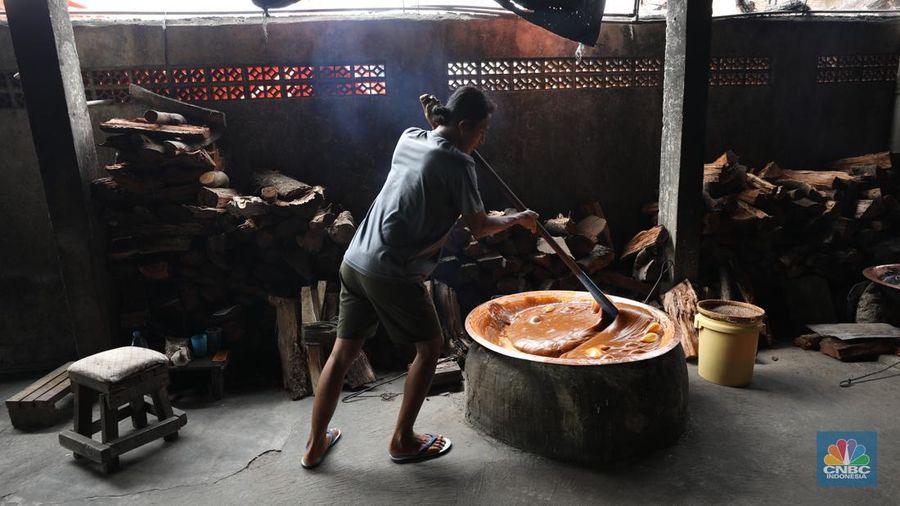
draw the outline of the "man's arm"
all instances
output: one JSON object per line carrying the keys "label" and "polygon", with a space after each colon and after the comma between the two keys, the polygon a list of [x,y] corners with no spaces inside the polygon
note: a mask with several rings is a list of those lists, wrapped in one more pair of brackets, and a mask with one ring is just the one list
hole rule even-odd
{"label": "man's arm", "polygon": [[479,238],[495,234],[515,225],[520,225],[529,230],[533,233],[536,232],[538,214],[531,210],[527,210],[509,215],[499,216],[489,216],[483,211],[473,214],[469,214],[463,215],[463,219],[469,229],[476,238]]}

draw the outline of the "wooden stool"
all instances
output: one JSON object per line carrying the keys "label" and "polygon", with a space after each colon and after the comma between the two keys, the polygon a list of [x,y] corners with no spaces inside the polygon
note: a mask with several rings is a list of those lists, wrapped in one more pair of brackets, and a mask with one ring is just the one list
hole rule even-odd
{"label": "wooden stool", "polygon": [[[171,408],[167,391],[169,380],[167,366],[168,360],[163,354],[144,348],[129,346],[106,351],[80,360],[71,365],[68,370],[75,402],[74,430],[65,431],[59,435],[60,444],[73,452],[76,459],[84,458],[100,464],[108,474],[118,468],[120,455],[159,438],[169,441],[177,440],[179,430],[187,421],[185,413]],[[118,421],[132,417],[134,431],[119,438]],[[92,408],[94,401],[99,400],[100,420],[93,420]],[[147,412],[158,418],[154,424],[148,424]],[[92,437],[95,432],[101,432],[101,442]],[[148,394],[153,403],[145,402]]]}

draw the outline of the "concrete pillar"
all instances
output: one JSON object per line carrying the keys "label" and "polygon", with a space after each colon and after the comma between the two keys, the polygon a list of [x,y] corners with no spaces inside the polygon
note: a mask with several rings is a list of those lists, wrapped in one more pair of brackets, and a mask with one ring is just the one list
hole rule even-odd
{"label": "concrete pillar", "polygon": [[97,247],[90,200],[89,182],[97,173],[97,158],[73,31],[65,0],[6,0],[8,23],[26,102],[29,121],[56,244],[67,307],[58,310],[67,311],[71,325],[69,329],[60,329],[60,333],[70,333],[74,336],[79,355],[83,356],[108,348],[111,343],[111,330],[103,272],[103,258]]}
{"label": "concrete pillar", "polygon": [[670,0],[667,7],[663,102],[663,116],[660,171],[659,206],[659,223],[667,228],[672,240],[668,258],[673,262],[672,281],[676,282],[685,278],[696,279],[699,267],[699,248],[703,214],[702,181],[706,123],[706,112],[709,71],[712,0]]}

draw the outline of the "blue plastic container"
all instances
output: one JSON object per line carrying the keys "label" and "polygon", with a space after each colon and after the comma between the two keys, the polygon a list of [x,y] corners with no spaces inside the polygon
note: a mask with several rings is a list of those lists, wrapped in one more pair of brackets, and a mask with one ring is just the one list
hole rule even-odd
{"label": "blue plastic container", "polygon": [[201,358],[207,355],[207,334],[199,334],[191,337],[191,346],[194,359],[195,358]]}

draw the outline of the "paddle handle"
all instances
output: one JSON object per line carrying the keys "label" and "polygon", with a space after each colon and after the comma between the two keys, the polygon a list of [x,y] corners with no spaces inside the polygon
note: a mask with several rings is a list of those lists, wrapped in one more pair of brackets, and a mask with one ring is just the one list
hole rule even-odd
{"label": "paddle handle", "polygon": [[[618,309],[590,278],[569,254],[565,252],[562,248],[539,221],[536,222],[538,235],[546,241],[564,263],[600,306],[604,317],[603,321],[611,323],[618,316]],[[525,205],[479,152],[475,150],[472,155],[487,171],[501,188],[506,197],[511,201],[516,209],[521,212],[528,209]]]}

